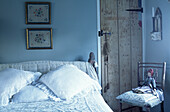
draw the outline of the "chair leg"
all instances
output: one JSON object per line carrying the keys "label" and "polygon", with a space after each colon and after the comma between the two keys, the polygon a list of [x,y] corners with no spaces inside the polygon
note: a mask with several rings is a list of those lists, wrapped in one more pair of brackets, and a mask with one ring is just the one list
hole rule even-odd
{"label": "chair leg", "polygon": [[146,108],[146,112],[150,112],[150,109],[152,108],[148,107]]}
{"label": "chair leg", "polygon": [[139,111],[142,112],[143,110],[143,108],[141,107],[139,107]]}
{"label": "chair leg", "polygon": [[122,112],[122,103],[120,102],[119,108],[119,112]]}
{"label": "chair leg", "polygon": [[164,100],[161,104],[161,112],[164,112]]}
{"label": "chair leg", "polygon": [[144,108],[146,112],[150,112],[150,110],[151,108],[147,106],[144,106]]}

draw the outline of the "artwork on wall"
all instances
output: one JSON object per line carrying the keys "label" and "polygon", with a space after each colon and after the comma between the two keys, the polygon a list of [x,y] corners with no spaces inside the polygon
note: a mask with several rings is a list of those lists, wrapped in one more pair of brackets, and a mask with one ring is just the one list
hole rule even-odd
{"label": "artwork on wall", "polygon": [[154,11],[154,7],[152,7],[152,15],[153,27],[153,31],[151,33],[151,39],[154,40],[162,40],[162,15],[161,11],[159,7],[157,7],[156,11]]}
{"label": "artwork on wall", "polygon": [[52,41],[52,28],[28,28],[26,29],[27,39],[27,49],[52,49],[53,46]]}
{"label": "artwork on wall", "polygon": [[26,24],[51,24],[51,6],[50,2],[26,2]]}

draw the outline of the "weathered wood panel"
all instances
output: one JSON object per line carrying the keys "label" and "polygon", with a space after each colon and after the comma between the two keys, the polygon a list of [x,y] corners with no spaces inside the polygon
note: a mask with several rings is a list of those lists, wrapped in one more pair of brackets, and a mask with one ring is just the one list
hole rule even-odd
{"label": "weathered wood panel", "polygon": [[[109,85],[109,89],[104,94],[104,91],[103,92],[103,96],[105,100],[108,104],[114,111],[119,107],[119,103],[117,102],[116,97],[117,96],[119,95],[119,81],[118,64],[118,40],[117,23],[117,1],[115,0],[101,0],[101,29],[105,31],[103,32],[111,32],[111,36],[109,36],[108,40],[109,44],[110,52],[108,56],[108,65],[105,65],[104,56],[104,52],[103,50],[105,42],[105,36],[103,36],[101,41],[102,57],[102,77],[105,77],[106,73],[106,69],[108,69]],[[106,85],[105,80],[102,80],[103,90],[104,90],[104,87]]]}
{"label": "weathered wood panel", "polygon": [[[131,53],[132,63],[131,61],[132,65],[131,64],[132,68],[132,88],[133,88],[137,87],[138,83],[137,85],[137,68],[138,64],[136,64],[140,61],[142,61],[142,18],[142,14],[137,12],[130,12],[130,18],[131,34]],[[130,8],[139,8],[139,0],[130,0]],[[133,109],[133,112],[139,112],[139,109]]]}
{"label": "weathered wood panel", "polygon": [[[119,104],[117,100],[116,101],[116,96],[128,90],[131,90],[132,87],[136,87],[137,83],[136,78],[137,80],[137,62],[142,60],[142,55],[142,33],[141,28],[139,25],[139,13],[133,12],[127,12],[126,9],[131,8],[137,8],[138,6],[138,0],[101,0],[101,29],[105,32],[111,32],[112,35],[107,38],[109,45],[110,50],[109,48],[108,61],[104,54],[104,50],[103,50],[106,40],[103,35],[101,40],[102,58],[102,84],[103,90],[107,83],[107,80],[105,79],[108,73],[109,81],[109,86],[110,88],[105,92],[103,91],[103,96],[105,100],[114,111],[117,112],[119,108]],[[123,107],[127,107],[127,105],[123,105]],[[136,108],[133,111],[137,112]]]}
{"label": "weathered wood panel", "polygon": [[[130,23],[129,16],[130,18],[129,12],[126,11],[126,9],[129,9],[129,0],[118,0],[118,11],[119,33],[119,59],[120,67],[119,65],[120,75],[120,94],[121,94],[129,90],[131,90],[131,78],[132,80],[131,73],[131,51],[130,53],[131,47],[131,38],[130,27]],[[127,108],[128,106],[129,105],[123,104],[123,108]],[[120,19],[123,18],[125,19]]]}
{"label": "weathered wood panel", "polygon": [[[132,78],[133,76],[132,81],[132,88],[137,87],[137,68],[138,64],[136,64],[140,61],[142,61],[142,16],[141,18],[142,14],[141,13],[135,12],[130,12],[130,18],[131,34],[131,45],[132,61]],[[138,0],[130,0],[130,8],[139,8],[138,4]]]}
{"label": "weathered wood panel", "polygon": [[119,53],[120,67],[119,65],[120,69],[120,93],[122,93],[131,89],[131,57],[130,50],[131,44],[130,39],[131,41],[130,36],[130,25],[129,16],[129,12],[128,12],[125,10],[129,8],[129,0],[118,0],[118,17],[122,18],[126,18],[123,20],[119,19],[118,22],[119,20]]}

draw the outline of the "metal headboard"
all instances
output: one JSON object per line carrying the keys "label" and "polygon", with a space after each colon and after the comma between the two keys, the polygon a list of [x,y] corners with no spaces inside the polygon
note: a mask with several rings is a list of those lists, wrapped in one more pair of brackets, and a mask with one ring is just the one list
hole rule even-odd
{"label": "metal headboard", "polygon": [[144,79],[140,79],[140,74],[142,74],[143,76],[141,77],[144,77],[144,73],[144,69],[149,68],[157,69],[161,69],[161,70],[162,74],[161,72],[162,77],[161,75],[161,80],[159,81],[156,80],[157,87],[158,87],[164,90],[165,84],[165,80],[166,66],[166,62],[160,63],[150,63],[142,62],[138,62],[138,86],[140,86],[143,81],[144,83]]}

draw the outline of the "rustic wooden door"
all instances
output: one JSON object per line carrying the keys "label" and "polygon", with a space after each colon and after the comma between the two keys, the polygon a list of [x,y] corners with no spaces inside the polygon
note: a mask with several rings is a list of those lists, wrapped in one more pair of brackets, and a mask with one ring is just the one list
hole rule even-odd
{"label": "rustic wooden door", "polygon": [[[102,93],[105,100],[114,111],[118,111],[119,107],[119,104],[117,100],[116,101],[116,96],[137,86],[137,62],[142,60],[142,23],[141,12],[130,12],[125,10],[128,9],[132,9],[141,7],[141,0],[100,0],[100,26],[104,33],[111,33],[111,35],[107,34],[102,36],[101,39],[101,50],[102,80]],[[124,107],[126,106],[125,104]]]}

